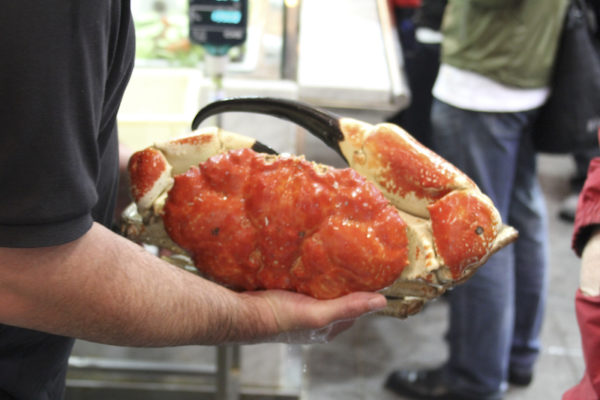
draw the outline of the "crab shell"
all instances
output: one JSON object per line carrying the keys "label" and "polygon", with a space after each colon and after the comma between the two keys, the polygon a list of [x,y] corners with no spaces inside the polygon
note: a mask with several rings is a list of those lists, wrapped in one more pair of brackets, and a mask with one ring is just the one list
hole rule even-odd
{"label": "crab shell", "polygon": [[[380,290],[388,299],[388,307],[382,314],[404,317],[418,312],[425,302],[440,295],[446,290],[466,280],[495,252],[516,239],[517,231],[503,224],[499,214],[493,204],[466,175],[436,154],[423,146],[397,125],[389,124],[374,125],[348,118],[341,118],[338,125],[344,137],[339,142],[339,150],[351,167],[375,185],[398,211],[407,225],[408,251],[409,263],[391,285]],[[237,149],[250,148],[273,152],[253,139],[215,128],[206,128],[195,131],[190,137],[157,144],[134,154],[131,159],[129,168],[135,205],[124,212],[124,233],[135,240],[154,244],[180,254],[187,253],[172,241],[166,233],[161,218],[168,193],[174,182],[174,177],[218,154]]]}

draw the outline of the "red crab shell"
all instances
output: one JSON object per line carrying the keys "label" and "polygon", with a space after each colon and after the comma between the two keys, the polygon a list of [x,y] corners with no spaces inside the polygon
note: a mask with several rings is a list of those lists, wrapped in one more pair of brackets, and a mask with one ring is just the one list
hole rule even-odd
{"label": "red crab shell", "polygon": [[[388,306],[383,314],[404,318],[419,311],[426,302],[468,279],[497,251],[515,240],[519,234],[512,227],[504,225],[494,205],[465,174],[419,143],[401,128],[390,124],[371,125],[358,120],[325,118],[322,123],[309,127],[317,132],[347,160],[351,169],[340,170],[309,162],[300,157],[266,155],[275,152],[255,139],[213,127],[199,130],[187,137],[153,145],[131,156],[129,167],[134,204],[123,215],[123,232],[129,238],[190,256],[200,272],[218,282],[240,290],[275,288],[293,290],[323,299],[337,297],[353,291],[379,291],[388,297]],[[170,261],[180,265],[190,261],[171,256]],[[297,112],[296,106],[285,103],[285,110]],[[321,112],[303,119],[322,118]]]}
{"label": "red crab shell", "polygon": [[408,242],[405,223],[397,211],[374,186],[352,169],[338,169],[319,167],[298,157],[273,157],[242,149],[218,155],[176,177],[165,204],[163,219],[167,233],[177,244],[191,253],[196,267],[206,275],[233,288],[249,290],[275,288],[292,290],[322,299],[334,298],[355,291],[375,291],[390,285],[408,264]]}

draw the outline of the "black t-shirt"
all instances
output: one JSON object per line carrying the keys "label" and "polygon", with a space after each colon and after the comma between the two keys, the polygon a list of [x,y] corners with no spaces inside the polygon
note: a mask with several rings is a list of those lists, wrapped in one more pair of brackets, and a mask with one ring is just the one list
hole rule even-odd
{"label": "black t-shirt", "polygon": [[[111,222],[118,180],[118,140],[116,128],[116,114],[133,65],[134,51],[134,32],[128,0],[20,0],[3,2],[0,18],[0,182],[2,189],[0,200],[0,247],[41,247],[61,244],[80,238],[96,220],[108,226]],[[60,397],[64,387],[64,372],[72,343],[71,339],[0,325],[0,394],[20,398],[52,399]]]}

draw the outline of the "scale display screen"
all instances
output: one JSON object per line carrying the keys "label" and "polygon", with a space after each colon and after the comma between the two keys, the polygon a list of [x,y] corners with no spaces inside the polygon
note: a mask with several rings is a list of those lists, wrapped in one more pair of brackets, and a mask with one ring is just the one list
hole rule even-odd
{"label": "scale display screen", "polygon": [[234,46],[242,44],[246,39],[247,17],[247,0],[189,0],[190,34],[190,39],[195,43],[202,45],[225,46]]}

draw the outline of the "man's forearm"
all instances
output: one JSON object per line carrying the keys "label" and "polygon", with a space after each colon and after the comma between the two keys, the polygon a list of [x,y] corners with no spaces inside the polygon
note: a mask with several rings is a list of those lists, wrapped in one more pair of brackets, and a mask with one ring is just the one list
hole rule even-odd
{"label": "man's forearm", "polygon": [[[196,343],[209,344],[241,339],[246,336],[275,334],[278,327],[269,312],[269,303],[260,297],[237,294],[160,260],[137,245],[112,233],[96,223],[89,232],[77,241],[62,246],[38,249],[0,249],[0,322],[109,344],[141,346],[159,346]],[[264,330],[264,332],[248,332],[248,330]]]}
{"label": "man's forearm", "polygon": [[[94,224],[90,231],[76,241],[60,246],[35,249],[14,249],[0,248],[0,323],[8,324],[107,344],[137,346],[162,346],[192,344],[217,344],[229,342],[288,341],[306,342],[328,340],[349,326],[348,322],[367,312],[378,310],[386,307],[386,299],[379,293],[355,293],[336,299],[324,301],[291,292],[272,290],[255,292],[237,293],[173,266],[152,255],[134,243],[117,235],[98,224]],[[316,336],[314,330],[329,326],[336,321],[346,321],[330,329],[321,330]]]}

